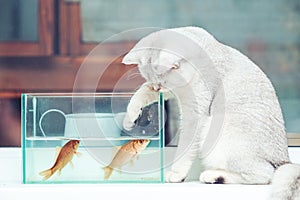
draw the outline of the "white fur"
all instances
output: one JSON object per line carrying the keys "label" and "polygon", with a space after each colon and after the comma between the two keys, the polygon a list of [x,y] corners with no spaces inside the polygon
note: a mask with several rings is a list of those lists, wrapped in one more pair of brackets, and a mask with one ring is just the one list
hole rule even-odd
{"label": "white fur", "polygon": [[[180,138],[176,155],[171,171],[166,174],[166,182],[180,182],[184,180],[196,156],[200,157],[206,170],[200,175],[199,180],[206,183],[212,183],[222,177],[226,183],[259,184],[269,184],[277,167],[290,162],[288,156],[286,135],[280,106],[275,92],[271,83],[264,73],[251,61],[244,55],[238,51],[217,41],[214,37],[203,29],[194,27],[182,27],[184,28],[169,29],[156,32],[142,39],[123,59],[124,64],[138,64],[141,74],[148,81],[136,93],[131,100],[127,109],[127,115],[124,121],[124,128],[130,129],[140,113],[143,107],[157,100],[154,94],[160,89],[165,92],[172,91],[176,96],[179,102],[181,110]],[[300,173],[300,168],[294,171]],[[286,170],[285,173],[292,174]]]}
{"label": "white fur", "polygon": [[299,200],[300,198],[300,165],[292,164],[287,164],[278,168],[274,175],[272,187],[272,191],[273,191],[269,199],[272,200]]}

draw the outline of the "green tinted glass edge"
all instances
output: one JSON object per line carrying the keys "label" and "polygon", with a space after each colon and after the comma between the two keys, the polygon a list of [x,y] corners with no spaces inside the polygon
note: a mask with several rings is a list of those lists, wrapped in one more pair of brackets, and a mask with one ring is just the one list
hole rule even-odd
{"label": "green tinted glass edge", "polygon": [[26,134],[26,114],[27,100],[27,96],[26,94],[22,94],[21,97],[21,137],[22,143],[21,141],[22,155],[22,182],[25,183],[26,183],[26,138],[25,140]]}
{"label": "green tinted glass edge", "polygon": [[159,122],[160,138],[160,164],[161,170],[160,172],[161,176],[160,180],[163,184],[164,182],[164,102],[163,93],[160,92],[159,95],[159,108],[160,106],[159,112],[159,116],[160,124]]}

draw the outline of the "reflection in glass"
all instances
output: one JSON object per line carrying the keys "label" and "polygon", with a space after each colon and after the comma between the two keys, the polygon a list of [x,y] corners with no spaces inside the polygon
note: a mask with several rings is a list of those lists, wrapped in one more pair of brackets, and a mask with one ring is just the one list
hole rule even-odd
{"label": "reflection in glass", "polygon": [[0,41],[38,41],[38,24],[37,20],[38,4],[38,0],[0,0]]}
{"label": "reflection in glass", "polygon": [[275,87],[282,107],[288,132],[300,132],[300,59],[300,2],[296,0],[287,1],[283,0],[272,0],[262,1],[258,0],[248,1],[226,0],[222,1],[174,0],[127,0],[126,2],[122,0],[81,0],[81,8],[83,31],[83,36],[82,40],[85,42],[100,42],[115,34],[128,29],[147,27],[160,27],[165,28],[194,25],[202,27],[206,29],[222,42],[240,50],[258,64],[271,80]]}

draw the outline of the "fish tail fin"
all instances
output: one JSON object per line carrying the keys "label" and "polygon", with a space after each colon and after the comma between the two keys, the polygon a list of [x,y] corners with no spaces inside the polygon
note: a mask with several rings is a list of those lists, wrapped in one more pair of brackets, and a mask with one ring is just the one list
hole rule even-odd
{"label": "fish tail fin", "polygon": [[48,170],[43,171],[39,173],[39,175],[44,176],[43,179],[43,180],[47,180],[49,178],[53,175],[53,173],[52,169],[48,169]]}
{"label": "fish tail fin", "polygon": [[107,166],[103,168],[104,170],[104,174],[105,172],[104,177],[105,180],[109,179],[110,175],[111,176],[113,170],[114,169],[108,166]]}

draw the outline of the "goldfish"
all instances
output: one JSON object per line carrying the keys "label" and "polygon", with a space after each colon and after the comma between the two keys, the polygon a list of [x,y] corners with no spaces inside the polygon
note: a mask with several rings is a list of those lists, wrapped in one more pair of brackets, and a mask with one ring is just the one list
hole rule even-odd
{"label": "goldfish", "polygon": [[49,178],[57,171],[58,171],[60,175],[62,169],[69,163],[72,164],[72,161],[74,154],[80,155],[79,151],[78,153],[77,151],[79,144],[80,141],[78,140],[70,140],[60,149],[57,155],[57,157],[54,164],[51,168],[46,170],[39,173],[42,176],[44,176],[43,180],[47,180]]}
{"label": "goldfish", "polygon": [[114,168],[120,168],[125,165],[130,161],[137,156],[137,154],[144,150],[147,146],[149,144],[150,140],[146,139],[140,139],[138,140],[133,140],[128,142],[122,146],[120,148],[114,157],[109,165],[103,168],[104,170],[104,178],[105,180],[109,179],[109,178],[112,173]]}

